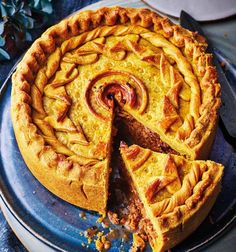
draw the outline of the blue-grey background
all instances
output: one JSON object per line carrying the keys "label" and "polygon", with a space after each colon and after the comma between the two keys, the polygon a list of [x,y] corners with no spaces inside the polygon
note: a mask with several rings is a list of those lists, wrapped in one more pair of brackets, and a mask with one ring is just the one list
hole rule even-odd
{"label": "blue-grey background", "polygon": [[[236,16],[219,21],[206,23],[203,26],[205,30],[207,35],[211,38],[217,47],[229,58],[230,58],[233,63],[236,63]],[[53,0],[54,13],[50,19],[51,24],[55,23],[77,10],[86,6],[93,3],[98,2],[98,0]],[[11,229],[8,225],[4,217],[0,211],[0,252],[25,252],[26,250],[20,242],[16,237]],[[227,251],[231,252],[236,251],[236,227],[234,227],[232,231],[227,233],[218,241],[213,244],[209,249],[209,251]],[[4,81],[10,70],[18,58],[4,63],[0,63],[0,85],[2,85]],[[39,36],[43,31],[42,29],[35,31],[34,36],[35,38]],[[20,51],[19,54],[20,57]]]}

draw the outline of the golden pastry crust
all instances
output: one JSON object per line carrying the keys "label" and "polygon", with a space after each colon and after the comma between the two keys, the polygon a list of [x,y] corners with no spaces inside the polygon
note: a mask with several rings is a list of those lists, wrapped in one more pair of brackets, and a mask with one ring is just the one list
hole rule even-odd
{"label": "golden pastry crust", "polygon": [[[105,212],[108,192],[108,184],[114,99],[137,120],[160,135],[161,139],[180,153],[193,159],[206,157],[214,138],[218,110],[220,105],[220,88],[217,80],[215,68],[211,64],[212,56],[204,52],[207,45],[202,37],[171,23],[168,19],[146,9],[138,9],[114,7],[100,9],[96,11],[84,11],[73,16],[48,29],[40,38],[35,41],[18,66],[13,76],[12,101],[11,109],[13,124],[18,144],[27,165],[42,184],[55,194],[73,204],[103,213]],[[145,69],[149,72],[146,76]]]}
{"label": "golden pastry crust", "polygon": [[146,216],[152,223],[155,233],[149,235],[150,242],[154,251],[166,251],[182,241],[198,227],[208,214],[215,201],[220,189],[220,185],[223,173],[223,165],[209,161],[189,161],[182,157],[171,154],[164,154],[150,151],[149,149],[145,149],[135,145],[129,147],[125,144],[121,144],[121,154],[129,174],[132,180],[134,187],[143,203]]}

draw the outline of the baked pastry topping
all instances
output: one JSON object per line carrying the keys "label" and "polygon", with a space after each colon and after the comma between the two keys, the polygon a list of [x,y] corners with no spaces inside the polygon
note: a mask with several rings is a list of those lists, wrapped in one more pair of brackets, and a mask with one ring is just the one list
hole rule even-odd
{"label": "baked pastry topping", "polygon": [[[153,225],[154,233],[149,234],[150,243],[154,251],[164,251],[174,246],[195,230],[198,226],[205,218],[214,203],[220,189],[220,183],[223,171],[223,166],[211,161],[190,161],[180,156],[159,153],[148,150],[135,145],[129,146],[122,144],[121,149],[122,157],[132,181],[134,189],[137,191],[139,197],[143,204],[146,215]],[[138,154],[131,157],[130,153],[135,151]],[[146,153],[150,153],[148,158],[146,158]],[[137,168],[137,163],[141,165]]]}
{"label": "baked pastry topping", "polygon": [[[112,138],[115,133],[114,118],[118,116],[126,122],[134,121],[127,124],[141,145],[156,150],[183,155],[190,159],[206,158],[210,150],[214,137],[218,111],[220,104],[220,87],[217,81],[216,71],[211,62],[212,55],[204,53],[207,45],[204,38],[195,33],[190,32],[149,10],[114,7],[100,9],[96,11],[85,11],[74,15],[47,30],[39,39],[35,41],[18,66],[13,76],[12,101],[12,119],[17,141],[26,164],[39,181],[52,192],[63,199],[80,207],[105,213],[108,195],[108,182],[109,176]],[[174,205],[188,199],[194,186],[192,177],[199,181],[203,172],[199,167],[190,173],[190,181],[183,182],[170,155],[162,174],[154,177],[145,190],[146,197],[150,205],[165,192],[169,195],[178,190],[185,193],[185,198],[177,196],[153,205],[156,216],[173,210]],[[135,160],[132,170],[137,172],[150,160],[151,150],[140,151],[139,147],[135,146],[127,149],[127,160]]]}

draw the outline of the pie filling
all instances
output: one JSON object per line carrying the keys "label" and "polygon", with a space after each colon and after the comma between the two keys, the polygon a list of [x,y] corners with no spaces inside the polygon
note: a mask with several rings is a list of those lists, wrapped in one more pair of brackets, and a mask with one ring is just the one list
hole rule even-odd
{"label": "pie filling", "polygon": [[[130,115],[124,111],[120,110],[118,113],[118,118],[117,118],[119,125],[120,131],[122,136],[124,136],[123,140],[125,141],[129,140],[130,137],[131,138],[133,143],[135,143],[145,148],[148,148],[154,151],[166,153],[178,154],[178,152],[172,149],[169,145],[162,141],[159,135],[143,125]],[[128,135],[128,139],[126,136]]]}

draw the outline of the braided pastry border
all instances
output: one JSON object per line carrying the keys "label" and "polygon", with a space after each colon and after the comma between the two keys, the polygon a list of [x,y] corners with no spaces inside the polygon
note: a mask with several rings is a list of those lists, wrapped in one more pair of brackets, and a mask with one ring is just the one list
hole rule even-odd
{"label": "braided pastry border", "polygon": [[[200,86],[206,89],[204,101],[199,110],[200,116],[196,125],[188,139],[188,144],[196,153],[196,157],[202,150],[203,144],[214,131],[217,114],[220,104],[220,87],[217,81],[217,75],[216,70],[211,63],[211,55],[205,54],[206,44],[204,39],[196,33],[188,31],[177,25],[171,23],[169,19],[161,16],[147,9],[139,9],[115,7],[108,8],[106,7],[93,11],[85,11],[68,18],[53,26],[43,33],[41,37],[34,42],[19,64],[16,71],[13,76],[12,103],[11,107],[13,124],[17,138],[18,143],[22,151],[29,159],[33,159],[37,166],[39,161],[43,166],[52,169],[56,169],[60,176],[68,177],[68,171],[73,169],[76,165],[73,161],[67,160],[65,155],[59,154],[54,151],[52,147],[46,146],[43,137],[37,133],[37,127],[33,124],[31,116],[31,99],[30,92],[37,73],[41,66],[46,62],[48,57],[66,40],[70,38],[104,25],[111,26],[118,24],[125,24],[138,25],[145,28],[149,28],[162,35],[169,40],[182,51],[187,58],[192,62],[194,72],[196,73],[200,81]],[[66,49],[64,46],[64,53]],[[26,147],[28,150],[26,154]]]}

